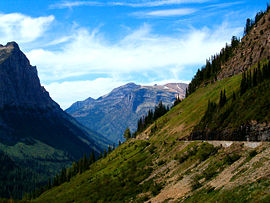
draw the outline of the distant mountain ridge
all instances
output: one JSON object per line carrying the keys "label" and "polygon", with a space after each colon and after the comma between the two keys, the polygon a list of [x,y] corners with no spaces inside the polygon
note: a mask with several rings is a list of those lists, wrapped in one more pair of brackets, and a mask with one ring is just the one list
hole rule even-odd
{"label": "distant mountain ridge", "polygon": [[161,100],[166,105],[172,105],[176,97],[184,98],[187,84],[181,83],[169,83],[165,85],[143,86],[132,83],[127,84],[119,87],[112,90],[110,93],[100,97],[96,100],[90,97],[83,101],[79,101],[70,106],[66,111],[68,113],[84,125],[104,135],[109,139],[116,143],[120,140],[123,141],[122,137],[124,130],[128,127],[133,131],[135,131],[137,126],[137,120],[141,117],[146,114],[149,109],[153,109]]}

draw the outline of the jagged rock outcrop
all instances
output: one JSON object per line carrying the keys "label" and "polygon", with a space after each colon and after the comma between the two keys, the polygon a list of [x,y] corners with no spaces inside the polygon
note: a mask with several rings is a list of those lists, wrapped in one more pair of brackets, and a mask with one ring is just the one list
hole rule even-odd
{"label": "jagged rock outcrop", "polygon": [[66,111],[84,125],[106,136],[111,140],[117,144],[119,140],[124,141],[122,136],[124,131],[128,126],[133,131],[135,131],[137,127],[137,120],[148,112],[149,109],[153,109],[161,100],[165,105],[169,105],[171,106],[177,96],[184,99],[187,84],[181,83],[170,83],[165,85],[143,86],[132,83],[128,83],[113,90],[108,94],[97,99],[89,98],[83,101],[76,102],[69,108]]}
{"label": "jagged rock outcrop", "polygon": [[253,27],[251,31],[247,35],[242,38],[238,48],[235,50],[231,59],[223,65],[221,70],[217,77],[219,81],[224,78],[232,76],[244,71],[255,65],[260,61],[266,59],[270,59],[270,51],[269,53],[270,47],[270,12],[267,12]]}

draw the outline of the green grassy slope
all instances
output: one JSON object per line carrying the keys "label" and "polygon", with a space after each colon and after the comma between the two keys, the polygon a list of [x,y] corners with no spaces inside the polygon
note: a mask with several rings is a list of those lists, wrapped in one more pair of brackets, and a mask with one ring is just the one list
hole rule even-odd
{"label": "green grassy slope", "polygon": [[[270,186],[268,181],[263,179],[258,182],[251,180],[253,184],[249,184],[245,181],[240,181],[236,178],[232,181],[234,184],[231,190],[219,188],[209,192],[207,186],[212,179],[218,178],[220,173],[229,169],[234,161],[240,165],[235,172],[240,179],[243,168],[249,164],[253,159],[248,159],[250,149],[242,146],[234,150],[235,146],[227,149],[223,148],[204,147],[198,142],[187,142],[179,141],[179,139],[189,135],[192,131],[193,127],[199,124],[207,108],[208,100],[218,103],[220,91],[225,88],[228,101],[230,103],[233,92],[238,92],[241,80],[241,75],[237,75],[223,80],[199,89],[157,121],[144,132],[135,139],[131,139],[123,144],[105,158],[98,161],[94,164],[90,166],[90,170],[74,177],[69,182],[65,183],[46,192],[34,201],[39,202],[70,202],[74,201],[83,202],[87,201],[91,202],[131,202],[129,201],[142,202],[150,198],[154,202],[165,193],[170,190],[170,186],[179,184],[183,185],[187,184],[187,194],[192,195],[196,198],[208,198],[211,192],[211,197],[213,201],[222,199],[222,194],[231,193],[240,198],[245,191],[248,191],[255,187],[254,191],[260,192]],[[200,177],[201,186],[197,188],[193,189],[192,183],[196,174]],[[269,163],[270,157],[265,160],[257,160],[263,167]],[[269,96],[270,89],[266,88],[261,98]],[[259,155],[269,148],[267,144],[263,149],[257,149]],[[177,200],[192,202],[192,199],[185,199],[186,195],[182,196]],[[256,113],[249,115],[248,119],[257,119]],[[256,109],[260,109],[263,104],[256,101]],[[210,174],[210,179],[206,179],[202,172],[203,170],[206,174]],[[245,108],[246,104],[242,102],[238,102],[241,108]],[[265,168],[265,174],[270,174],[269,168]],[[255,105],[251,105],[246,110],[247,113]],[[255,173],[251,166],[249,175]],[[207,154],[210,149],[215,149],[213,153]],[[253,200],[249,195],[244,197]],[[234,156],[239,157],[235,161]],[[267,192],[265,198],[269,198]],[[214,166],[213,163],[220,163]],[[240,187],[240,192],[236,187]],[[248,90],[247,95],[251,94]]]}

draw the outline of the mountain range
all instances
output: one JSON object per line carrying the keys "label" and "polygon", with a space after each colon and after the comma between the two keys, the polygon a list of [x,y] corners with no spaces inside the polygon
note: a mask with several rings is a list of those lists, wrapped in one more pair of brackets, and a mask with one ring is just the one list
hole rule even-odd
{"label": "mountain range", "polygon": [[70,106],[66,111],[78,121],[87,127],[96,131],[115,143],[117,143],[124,140],[123,135],[126,128],[130,128],[131,132],[137,130],[137,122],[139,118],[147,114],[150,109],[154,109],[157,104],[161,101],[165,105],[171,106],[177,97],[184,99],[187,84],[183,83],[169,83],[165,85],[144,86],[131,83],[127,84],[114,89],[109,93],[96,99],[90,97],[83,101],[79,101]]}

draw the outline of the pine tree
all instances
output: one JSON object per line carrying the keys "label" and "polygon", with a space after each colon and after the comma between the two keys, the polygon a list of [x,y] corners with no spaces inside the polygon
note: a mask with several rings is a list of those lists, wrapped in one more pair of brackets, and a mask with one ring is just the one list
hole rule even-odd
{"label": "pine tree", "polygon": [[242,74],[242,78],[240,88],[240,95],[244,94],[247,88],[247,85],[246,72],[243,72]]}
{"label": "pine tree", "polygon": [[233,101],[237,100],[236,99],[236,96],[234,91],[233,93]]}
{"label": "pine tree", "polygon": [[222,107],[223,105],[223,93],[222,89],[220,93],[219,106]]}
{"label": "pine tree", "polygon": [[247,84],[247,89],[251,88],[252,86],[252,77],[251,70],[248,71]]}
{"label": "pine tree", "polygon": [[52,185],[51,184],[51,178],[48,178],[47,189],[51,189]]}
{"label": "pine tree", "polygon": [[66,181],[69,182],[72,176],[71,172],[71,168],[67,168],[66,173]]}
{"label": "pine tree", "polygon": [[262,82],[263,80],[262,70],[261,69],[259,64],[258,62],[257,75],[257,82],[258,84]]}
{"label": "pine tree", "polygon": [[227,100],[225,90],[224,88],[223,97],[223,105],[226,104]]}
{"label": "pine tree", "polygon": [[225,88],[223,92],[221,89],[220,95],[219,106],[221,107],[225,105],[227,99],[226,98]]}
{"label": "pine tree", "polygon": [[188,93],[188,89],[186,88],[185,94],[185,98],[186,98],[190,95]]}
{"label": "pine tree", "polygon": [[256,67],[253,71],[252,85],[252,87],[258,86],[257,85],[257,70]]}
{"label": "pine tree", "polygon": [[246,25],[244,31],[245,36],[247,33],[249,33],[250,29],[251,29],[252,23],[250,18],[249,17],[246,21]]}
{"label": "pine tree", "polygon": [[108,154],[112,152],[112,149],[110,145],[108,147]]}
{"label": "pine tree", "polygon": [[95,155],[94,151],[92,151],[90,157],[89,156],[89,161],[88,165],[90,166],[92,164],[96,161],[95,159]]}
{"label": "pine tree", "polygon": [[124,138],[127,140],[131,138],[131,133],[129,128],[127,128],[124,133]]}
{"label": "pine tree", "polygon": [[102,152],[100,152],[98,159],[101,159],[103,156]]}
{"label": "pine tree", "polygon": [[107,153],[106,149],[104,149],[103,156],[103,158],[107,157]]}
{"label": "pine tree", "polygon": [[85,152],[83,155],[82,164],[82,172],[88,169],[88,163]]}

